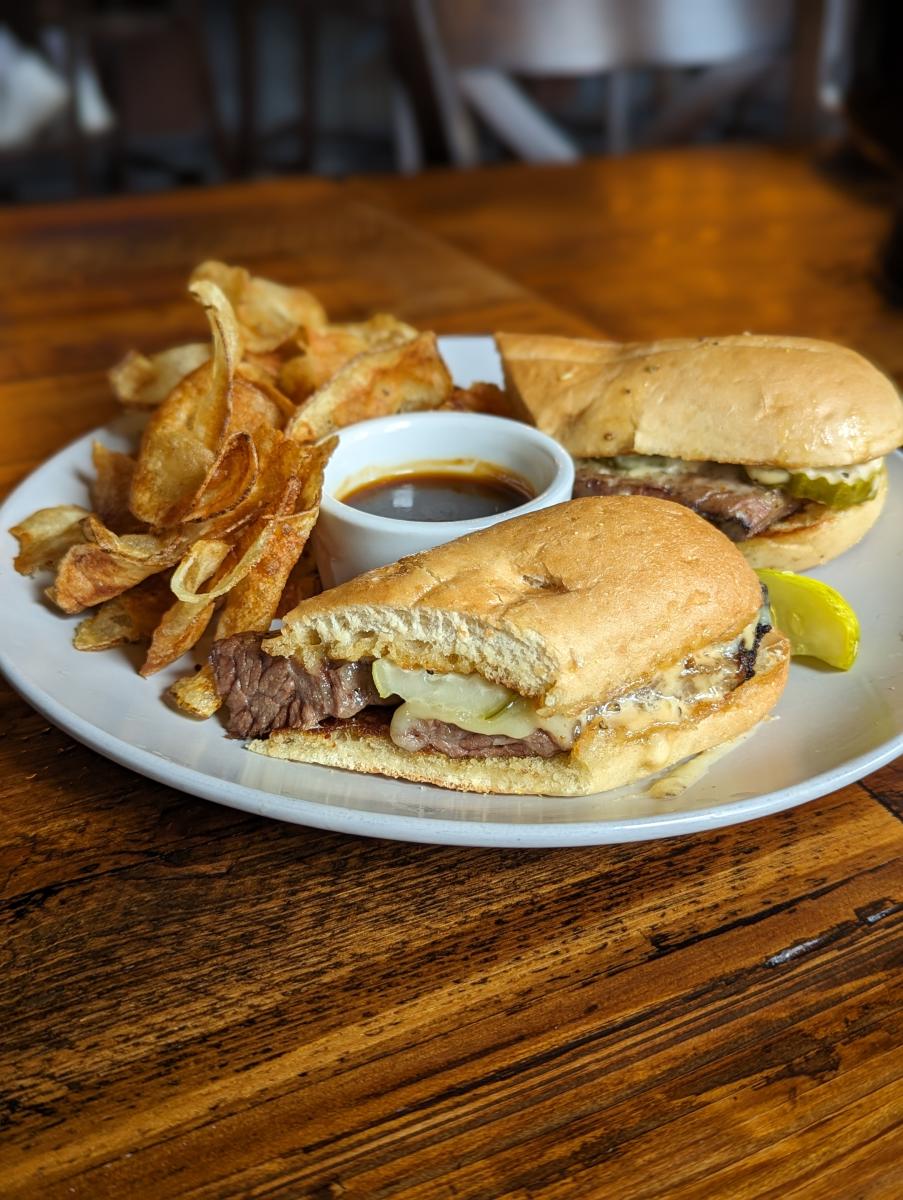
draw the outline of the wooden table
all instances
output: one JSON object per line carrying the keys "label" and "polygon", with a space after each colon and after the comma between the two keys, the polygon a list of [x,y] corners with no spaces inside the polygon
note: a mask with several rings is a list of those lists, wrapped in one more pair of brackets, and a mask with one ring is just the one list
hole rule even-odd
{"label": "wooden table", "polygon": [[894,185],[860,173],[837,156],[825,155],[817,165],[780,149],[734,148],[662,151],[559,167],[512,166],[465,173],[434,172],[414,182],[397,178],[360,181],[355,192],[450,240],[611,335],[626,340],[746,331],[820,336],[854,345],[903,382],[903,310],[885,304],[876,286],[881,248],[890,227]]}
{"label": "wooden table", "polygon": [[[59,733],[3,687],[0,759],[4,917],[0,1195],[8,1198],[431,1197],[711,1197],[880,1198],[900,1195],[900,993],[889,985],[901,944],[901,770],[892,766],[836,794],[759,822],[673,841],[575,850],[495,851],[381,843],[277,824],[189,798],[115,766]],[[549,173],[525,168],[356,186],[466,242],[472,258],[352,199],[353,186],[300,181],[0,214],[0,480],[6,489],[60,444],[112,415],[102,372],[129,345],[152,349],[199,332],[198,316],[182,293],[189,267],[208,255],[237,260],[280,278],[309,281],[339,318],[382,307],[442,331],[512,328],[588,333],[594,321],[625,337],[729,326],[777,327],[778,318],[816,335],[843,332],[853,253],[849,241],[817,236],[810,199],[825,188],[798,162],[761,157],[778,208],[784,273],[761,285],[762,257],[733,247],[724,259],[712,250],[700,274],[680,232],[706,245],[690,203],[701,178],[737,181],[706,193],[706,228],[719,246],[755,173],[754,158],[706,157],[663,155]],[[895,364],[902,321],[854,284],[868,313],[876,356]],[[621,179],[657,178],[654,204],[625,206]],[[672,298],[675,321],[655,327],[649,298]],[[857,280],[871,261],[862,226],[853,233]],[[494,260],[538,288],[548,301],[481,264]],[[606,216],[596,231],[583,194]],[[645,267],[630,289],[631,252]]]}

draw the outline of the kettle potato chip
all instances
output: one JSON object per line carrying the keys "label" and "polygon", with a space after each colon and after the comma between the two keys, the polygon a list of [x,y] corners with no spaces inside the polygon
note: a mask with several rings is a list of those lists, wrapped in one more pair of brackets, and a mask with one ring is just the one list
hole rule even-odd
{"label": "kettle potato chip", "polygon": [[76,505],[62,505],[38,510],[9,530],[19,543],[19,552],[14,561],[14,568],[18,573],[30,576],[42,569],[56,568],[69,549],[85,541],[82,522],[89,514],[88,510]]}
{"label": "kettle potato chip", "polygon": [[127,591],[102,603],[91,615],[80,622],[73,637],[73,644],[77,650],[92,651],[106,650],[119,645],[149,641],[166,610],[172,603],[168,577],[163,574],[156,574]]}
{"label": "kettle potato chip", "polygon": [[411,340],[384,348],[365,352],[353,358],[299,408],[286,427],[288,436],[302,440],[314,440],[352,423],[405,411],[438,408],[450,400],[453,390],[452,380],[439,351],[435,334],[424,333]]}
{"label": "kettle potato chip", "polygon": [[168,696],[183,713],[198,719],[207,719],[221,708],[221,701],[216,689],[211,666],[205,663],[199,670],[174,682],[168,690]]}
{"label": "kettle potato chip", "polygon": [[242,332],[246,349],[253,352],[266,352],[277,348],[297,334],[300,329],[318,327],[326,323],[326,313],[315,297],[304,289],[286,286],[250,274],[246,269],[208,260],[192,272],[190,283],[192,287],[199,282],[209,282],[218,286],[229,299]]}
{"label": "kettle potato chip", "polygon": [[136,462],[132,456],[110,449],[96,440],[92,448],[92,458],[95,474],[89,485],[89,489],[93,511],[106,526],[119,533],[136,532],[140,524],[129,510],[129,500]]}
{"label": "kettle potato chip", "polygon": [[210,359],[210,345],[203,343],[194,343],[172,348],[148,357],[135,350],[129,351],[122,360],[111,369],[108,376],[115,396],[124,406],[149,409],[157,406],[169,395],[180,381]]}
{"label": "kettle potato chip", "polygon": [[[94,610],[76,627],[75,648],[94,652],[133,642],[149,642],[141,675],[152,675],[194,647],[213,618],[215,637],[269,629],[275,618],[321,587],[307,542],[318,517],[324,470],[335,444],[333,432],[353,422],[405,410],[446,407],[502,409],[499,390],[455,389],[434,338],[385,313],[354,323],[334,324],[311,292],[251,275],[245,268],[209,260],[192,271],[188,291],[206,313],[210,341],[184,344],[149,355],[132,349],[108,373],[113,392],[125,408],[149,412],[135,455],[94,443],[90,510],[74,504],[43,508],[12,529],[20,545],[14,568],[25,575],[48,569],[55,575],[45,594],[65,614]],[[168,695],[181,711],[201,719],[220,708],[209,666],[201,665],[171,686]]]}
{"label": "kettle potato chip", "polygon": [[299,352],[290,357],[279,370],[278,377],[279,386],[296,404],[300,404],[326,383],[353,358],[362,353],[398,345],[416,338],[419,331],[388,314],[379,313],[362,323],[339,325],[330,325],[309,329],[302,344],[297,345]]}

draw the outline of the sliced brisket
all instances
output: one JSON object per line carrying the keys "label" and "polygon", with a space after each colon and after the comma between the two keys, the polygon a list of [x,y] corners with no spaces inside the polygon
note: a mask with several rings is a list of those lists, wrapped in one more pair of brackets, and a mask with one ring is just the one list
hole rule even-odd
{"label": "sliced brisket", "polygon": [[269,655],[262,648],[260,634],[240,634],[215,642],[210,657],[218,693],[224,699],[227,712],[227,729],[230,735],[243,738],[265,736],[277,729],[290,728],[311,729],[330,717],[342,719],[353,716],[366,707],[383,703],[373,685],[370,662],[325,664],[317,673],[306,672],[294,659]]}
{"label": "sliced brisket", "polygon": [[436,750],[451,758],[486,757],[518,757],[537,756],[548,758],[559,752],[561,748],[547,732],[537,729],[525,738],[516,739],[503,735],[491,735],[469,732],[457,726],[430,719],[418,719],[409,723],[402,735],[393,734],[393,740],[403,750],[414,752],[421,750]]}
{"label": "sliced brisket", "polygon": [[573,493],[575,497],[594,495],[645,495],[673,501],[690,508],[719,528],[733,541],[742,541],[762,533],[772,525],[797,511],[802,503],[779,490],[736,479],[707,474],[662,472],[639,476],[628,475],[592,462],[578,465]]}

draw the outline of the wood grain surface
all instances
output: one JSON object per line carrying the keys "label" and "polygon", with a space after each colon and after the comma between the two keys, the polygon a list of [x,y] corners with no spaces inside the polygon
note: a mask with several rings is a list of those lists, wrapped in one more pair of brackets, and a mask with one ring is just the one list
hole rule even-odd
{"label": "wood grain surface", "polygon": [[579,166],[486,168],[476,172],[433,172],[412,186],[399,178],[361,181],[355,191],[448,239],[618,338],[651,340],[671,336],[696,336],[742,331],[820,336],[855,346],[903,382],[903,310],[887,305],[876,285],[882,248],[891,223],[893,186],[828,159],[818,166],[787,151],[758,147],[678,149],[582,162]]}
{"label": "wood grain surface", "polygon": [[[3,902],[0,1193],[4,1198],[442,1198],[699,1197],[891,1200],[900,1194],[903,776],[896,765],[805,807],[742,826],[658,843],[551,851],[472,850],[370,841],[270,822],[178,794],[100,758],[50,726],[4,686],[0,690],[0,873]],[[8,488],[47,453],[111,415],[103,371],[127,347],[157,348],[201,329],[182,292],[188,268],[206,256],[228,257],[285,280],[308,281],[339,317],[383,307],[442,331],[512,328],[590,332],[552,285],[545,301],[463,253],[349,198],[350,186],[286,182],[0,214],[0,481]],[[471,254],[499,261],[506,202],[515,228],[534,178],[541,196],[545,171],[473,176]],[[414,209],[452,183],[464,205],[464,178],[427,177],[392,186]],[[709,318],[710,277],[683,284],[686,320]],[[645,337],[649,312],[633,312],[634,294],[607,330]],[[568,243],[570,199],[561,215],[544,212],[544,230]],[[599,266],[587,251],[582,294],[591,293]],[[824,258],[812,257],[808,287],[817,298]],[[573,255],[559,265],[573,282],[582,274]]]}

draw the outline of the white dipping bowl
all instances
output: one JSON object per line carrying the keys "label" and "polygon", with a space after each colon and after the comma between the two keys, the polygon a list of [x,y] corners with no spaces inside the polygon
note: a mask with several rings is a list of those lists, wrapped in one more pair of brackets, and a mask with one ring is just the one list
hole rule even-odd
{"label": "white dipping bowl", "polygon": [[[571,457],[557,442],[529,425],[489,415],[453,412],[416,412],[366,421],[340,430],[336,448],[326,468],[320,512],[314,535],[314,553],[324,587],[334,586],[371,569],[490,526],[571,499],[575,471]],[[443,461],[479,460],[520,476],[533,488],[536,497],[504,512],[475,519],[448,521],[413,521],[365,513],[336,498],[408,465],[424,463],[427,470],[441,469]]]}

